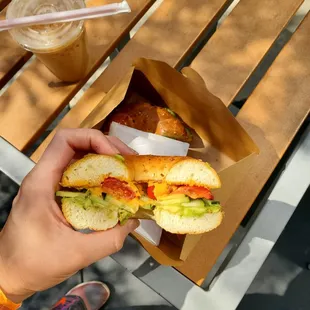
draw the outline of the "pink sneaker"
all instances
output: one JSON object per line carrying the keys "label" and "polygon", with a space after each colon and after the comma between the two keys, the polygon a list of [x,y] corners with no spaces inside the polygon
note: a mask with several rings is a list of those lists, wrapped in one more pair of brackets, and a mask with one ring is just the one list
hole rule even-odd
{"label": "pink sneaker", "polygon": [[107,285],[101,282],[97,281],[89,281],[91,282],[86,282],[78,285],[71,289],[66,295],[54,305],[52,309],[55,310],[79,309],[80,310],[99,310],[108,300],[110,295],[110,291]]}

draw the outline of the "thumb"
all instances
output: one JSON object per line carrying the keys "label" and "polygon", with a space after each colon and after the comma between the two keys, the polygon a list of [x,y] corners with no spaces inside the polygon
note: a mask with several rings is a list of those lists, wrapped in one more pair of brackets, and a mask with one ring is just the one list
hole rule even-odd
{"label": "thumb", "polygon": [[125,240],[129,233],[133,232],[139,225],[139,220],[129,220],[126,224],[122,226],[118,225],[111,229],[106,231],[99,232],[95,232],[88,234],[80,234],[79,239],[78,246],[83,253],[83,265],[87,266],[97,261],[118,251],[122,248]]}

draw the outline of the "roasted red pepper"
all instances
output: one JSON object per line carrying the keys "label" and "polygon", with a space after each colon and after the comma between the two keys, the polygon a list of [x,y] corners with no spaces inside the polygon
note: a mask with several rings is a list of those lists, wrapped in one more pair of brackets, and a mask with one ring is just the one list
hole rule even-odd
{"label": "roasted red pepper", "polygon": [[147,194],[150,199],[156,200],[156,198],[154,194],[154,190],[155,186],[149,186],[147,189]]}

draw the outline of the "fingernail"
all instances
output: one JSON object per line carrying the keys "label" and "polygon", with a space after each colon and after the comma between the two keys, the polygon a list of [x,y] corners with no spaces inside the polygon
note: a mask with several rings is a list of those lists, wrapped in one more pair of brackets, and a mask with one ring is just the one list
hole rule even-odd
{"label": "fingernail", "polygon": [[131,148],[130,147],[131,150],[134,154],[139,155],[139,153],[133,149]]}

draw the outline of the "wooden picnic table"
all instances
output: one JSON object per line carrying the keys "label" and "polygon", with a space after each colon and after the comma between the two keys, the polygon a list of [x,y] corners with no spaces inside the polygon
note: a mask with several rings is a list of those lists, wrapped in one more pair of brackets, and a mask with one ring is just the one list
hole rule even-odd
{"label": "wooden picnic table", "polygon": [[[30,157],[37,162],[58,128],[76,128],[127,70],[133,61],[140,56],[164,61],[179,70],[188,62],[203,78],[209,90],[220,98],[226,106],[231,105],[241,89],[245,85],[303,2],[303,0],[241,0],[205,44],[205,39],[215,27],[216,23],[230,4],[232,0],[164,0],[127,43],[103,72],[85,92],[82,97],[58,124],[56,128]],[[283,49],[239,112],[236,118],[247,131],[260,149],[260,153],[246,176],[235,183],[235,194],[230,197],[225,205],[225,220],[219,228],[203,236],[196,247],[184,264],[176,269],[194,282],[201,284],[232,236],[281,159],[309,112],[310,106],[310,16],[308,15]],[[86,78],[78,83],[69,85],[61,82],[37,59],[14,43],[7,32],[0,32],[0,90],[17,73],[21,72],[5,90],[0,98],[0,134],[20,150],[24,152],[28,150],[115,49],[128,37],[130,31],[139,21],[153,4],[157,6],[156,0],[128,0],[133,13],[101,19],[87,21],[86,26],[92,65]],[[115,2],[102,0],[89,0],[87,6]],[[0,18],[4,18],[6,1],[0,0]]]}

